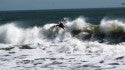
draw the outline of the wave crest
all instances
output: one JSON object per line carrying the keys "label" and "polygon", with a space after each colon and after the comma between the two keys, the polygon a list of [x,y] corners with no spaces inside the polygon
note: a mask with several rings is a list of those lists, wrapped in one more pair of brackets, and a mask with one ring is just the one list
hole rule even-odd
{"label": "wave crest", "polygon": [[106,33],[117,32],[125,32],[125,26],[124,22],[117,20],[107,20],[103,19],[101,22],[100,27],[101,31]]}

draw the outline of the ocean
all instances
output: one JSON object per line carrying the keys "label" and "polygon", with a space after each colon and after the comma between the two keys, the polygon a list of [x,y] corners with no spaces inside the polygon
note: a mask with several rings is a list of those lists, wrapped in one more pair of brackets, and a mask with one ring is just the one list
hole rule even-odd
{"label": "ocean", "polygon": [[[43,10],[30,10],[4,11],[0,11],[0,70],[124,70],[125,68],[125,8],[92,8],[87,9],[65,9]],[[62,22],[65,27],[65,29],[63,29],[59,27],[54,27],[54,25],[59,24],[57,23]]]}

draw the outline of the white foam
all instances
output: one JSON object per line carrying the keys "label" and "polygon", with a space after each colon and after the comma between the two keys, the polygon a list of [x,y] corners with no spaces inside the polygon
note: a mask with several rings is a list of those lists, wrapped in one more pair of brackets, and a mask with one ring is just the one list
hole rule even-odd
{"label": "white foam", "polygon": [[[1,26],[0,25],[0,29],[3,29],[0,32],[0,36],[2,36],[6,43],[19,44],[31,44],[30,47],[37,47],[33,49],[22,49],[16,48],[14,47],[19,47],[17,46],[0,44],[0,55],[2,57],[0,63],[0,69],[6,70],[9,69],[28,69],[32,70],[35,66],[39,70],[43,68],[49,69],[47,68],[54,69],[77,69],[78,67],[82,69],[99,69],[103,68],[107,69],[114,68],[118,69],[119,67],[123,67],[123,68],[120,69],[124,69],[124,67],[123,66],[119,65],[109,65],[110,63],[115,62],[119,63],[120,64],[124,64],[124,58],[120,60],[116,60],[116,58],[125,56],[125,44],[124,42],[122,43],[111,45],[94,41],[95,42],[89,41],[82,41],[74,37],[69,33],[71,32],[66,32],[62,30],[60,30],[54,39],[48,39],[45,37],[43,37],[49,34],[50,33],[45,33],[49,31],[51,33],[55,34],[58,32],[52,28],[53,24],[48,24],[42,27],[36,27],[24,29],[17,26],[14,23],[8,24]],[[15,48],[7,51],[1,48],[8,48],[11,46]],[[67,22],[65,25],[70,26],[73,28],[78,28],[71,25],[74,25],[72,24]],[[7,61],[2,61],[2,59],[7,59]],[[84,67],[84,66],[88,66],[89,67]],[[83,27],[79,28],[82,29]],[[9,55],[9,56],[6,55],[10,54]]]}
{"label": "white foam", "polygon": [[40,28],[36,27],[24,29],[25,28],[21,28],[15,25],[17,24],[13,23],[10,23],[8,24],[7,24],[0,26],[1,31],[0,32],[0,36],[2,37],[1,40],[3,43],[12,44],[28,44],[26,43],[30,44],[28,43],[34,43],[36,41],[40,41],[38,40],[40,36],[39,37],[40,33],[39,35]]}
{"label": "white foam", "polygon": [[87,23],[85,18],[81,17],[78,18],[72,21],[67,21],[66,25],[65,23],[66,27],[67,27],[71,30],[82,30],[86,29],[89,25],[89,23]]}
{"label": "white foam", "polygon": [[12,24],[7,24],[0,26],[0,31],[1,29],[0,34],[1,37],[2,35],[3,40],[1,40],[5,42],[3,43],[9,43],[9,44],[21,42],[23,40],[21,40],[24,35],[22,33],[25,31],[23,29],[19,28],[18,29],[14,23],[10,23]]}

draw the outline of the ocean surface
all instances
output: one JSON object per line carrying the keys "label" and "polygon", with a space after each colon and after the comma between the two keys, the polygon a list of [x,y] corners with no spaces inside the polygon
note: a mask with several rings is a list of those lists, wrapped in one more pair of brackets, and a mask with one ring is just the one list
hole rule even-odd
{"label": "ocean surface", "polygon": [[[125,68],[125,8],[95,8],[91,9],[74,9],[42,10],[37,10],[17,11],[0,11],[0,70],[124,70]],[[55,25],[59,23],[60,22],[64,23],[65,29],[62,29],[58,27],[52,27]]]}

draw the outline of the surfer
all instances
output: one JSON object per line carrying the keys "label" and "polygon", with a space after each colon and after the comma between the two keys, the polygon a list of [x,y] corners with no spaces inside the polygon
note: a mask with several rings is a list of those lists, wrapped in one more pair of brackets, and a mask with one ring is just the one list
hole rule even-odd
{"label": "surfer", "polygon": [[64,27],[66,26],[62,25],[64,24],[60,22],[57,24],[53,26],[55,27],[59,27],[65,30]]}

